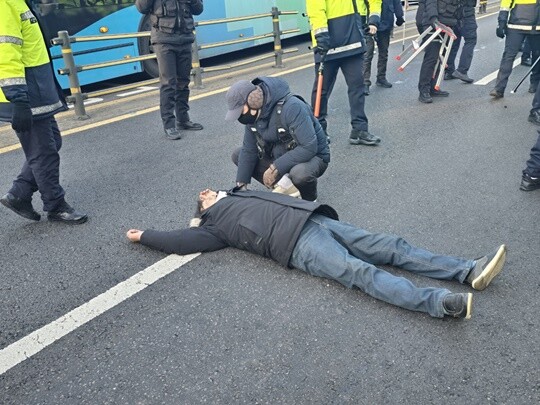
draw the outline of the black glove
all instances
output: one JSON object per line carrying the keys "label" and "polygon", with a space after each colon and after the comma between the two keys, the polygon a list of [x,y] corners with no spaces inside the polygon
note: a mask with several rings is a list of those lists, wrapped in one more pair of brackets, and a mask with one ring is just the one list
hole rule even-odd
{"label": "black glove", "polygon": [[17,132],[23,132],[30,131],[32,127],[32,114],[30,106],[28,102],[17,102],[13,104],[12,123],[12,128]]}
{"label": "black glove", "polygon": [[434,29],[437,29],[437,25],[439,21],[438,20],[436,16],[435,17],[431,17],[429,21],[430,26]]}
{"label": "black glove", "polygon": [[397,17],[396,20],[396,26],[402,26],[405,22],[404,18],[402,17]]}
{"label": "black glove", "polygon": [[496,30],[496,35],[500,38],[504,38],[506,33],[508,17],[509,13],[507,10],[502,10],[499,12],[498,19],[498,26]]}
{"label": "black glove", "polygon": [[317,45],[315,49],[315,52],[320,54],[322,56],[326,55],[330,48],[330,36],[329,32],[322,32],[315,35],[315,39],[317,43]]}

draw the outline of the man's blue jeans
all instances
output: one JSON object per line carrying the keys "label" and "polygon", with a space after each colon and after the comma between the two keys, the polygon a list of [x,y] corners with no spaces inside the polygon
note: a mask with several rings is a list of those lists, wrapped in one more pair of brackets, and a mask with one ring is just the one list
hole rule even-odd
{"label": "man's blue jeans", "polygon": [[373,297],[409,310],[426,312],[435,317],[443,317],[445,313],[442,304],[443,298],[451,291],[441,288],[418,288],[405,278],[395,276],[375,266],[380,265],[392,265],[428,277],[444,280],[456,280],[463,283],[469,272],[473,268],[475,261],[433,254],[425,250],[414,247],[401,238],[386,234],[373,234],[349,224],[331,219],[314,213],[304,226],[291,257],[290,265],[312,275],[335,280],[350,288],[355,286]]}

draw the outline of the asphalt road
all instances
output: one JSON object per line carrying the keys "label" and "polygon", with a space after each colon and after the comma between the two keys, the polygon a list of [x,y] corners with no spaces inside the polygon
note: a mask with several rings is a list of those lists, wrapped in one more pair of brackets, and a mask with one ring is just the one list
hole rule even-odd
{"label": "asphalt road", "polygon": [[[314,278],[244,252],[228,249],[199,256],[0,375],[0,404],[327,403],[384,404],[532,404],[540,402],[539,353],[539,286],[538,269],[540,192],[525,193],[518,190],[522,169],[537,135],[536,127],[526,121],[532,98],[525,87],[495,102],[488,95],[491,85],[464,84],[456,80],[442,84],[452,95],[426,106],[419,103],[416,89],[420,60],[416,60],[402,73],[397,72],[398,61],[390,61],[388,77],[393,89],[373,88],[366,105],[371,131],[383,139],[379,147],[353,146],[346,141],[350,130],[346,85],[340,76],[331,99],[330,131],[332,162],[320,183],[319,200],[336,207],[342,219],[365,228],[402,235],[410,242],[437,252],[475,258],[490,252],[503,242],[509,247],[506,268],[484,292],[475,292],[472,320],[438,319],[394,307],[330,281]],[[25,221],[5,209],[0,209],[0,354],[17,342],[161,260],[165,255],[128,242],[124,235],[128,227],[169,229],[185,226],[191,216],[197,192],[206,187],[229,188],[236,173],[229,154],[243,139],[240,124],[224,122],[224,88],[200,93],[191,103],[192,119],[205,125],[204,131],[189,133],[181,141],[165,141],[157,110],[105,125],[94,124],[63,139],[61,180],[70,203],[90,215],[88,224],[74,227]],[[480,19],[479,39],[470,75],[477,80],[497,70],[504,42],[494,36],[496,16]],[[0,154],[0,190],[7,190],[24,160],[21,149]],[[279,71],[295,93],[308,97],[314,73],[310,67]],[[443,286],[457,292],[471,291],[464,285],[412,276],[397,269],[388,269],[423,286]],[[509,90],[525,74],[526,68],[518,65],[510,79]],[[400,43],[391,46],[391,56],[401,52]],[[147,108],[157,103],[147,96]],[[41,210],[38,197],[33,204]]]}

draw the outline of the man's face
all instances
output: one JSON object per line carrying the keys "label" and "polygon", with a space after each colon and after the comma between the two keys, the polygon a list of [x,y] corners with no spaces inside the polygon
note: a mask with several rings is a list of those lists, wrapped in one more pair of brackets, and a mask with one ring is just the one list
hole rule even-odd
{"label": "man's face", "polygon": [[209,189],[205,189],[199,193],[199,200],[201,201],[203,210],[204,209],[206,209],[210,207],[216,202],[217,196],[217,192],[213,190]]}

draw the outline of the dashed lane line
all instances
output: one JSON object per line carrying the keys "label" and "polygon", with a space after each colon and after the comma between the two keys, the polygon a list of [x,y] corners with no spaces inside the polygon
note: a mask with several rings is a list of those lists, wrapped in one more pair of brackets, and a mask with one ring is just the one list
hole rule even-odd
{"label": "dashed lane line", "polygon": [[54,321],[33,332],[25,337],[0,350],[0,376],[18,364],[31,357],[66,335],[141,291],[200,255],[199,253],[184,256],[170,255],[138,273],[71,311]]}

